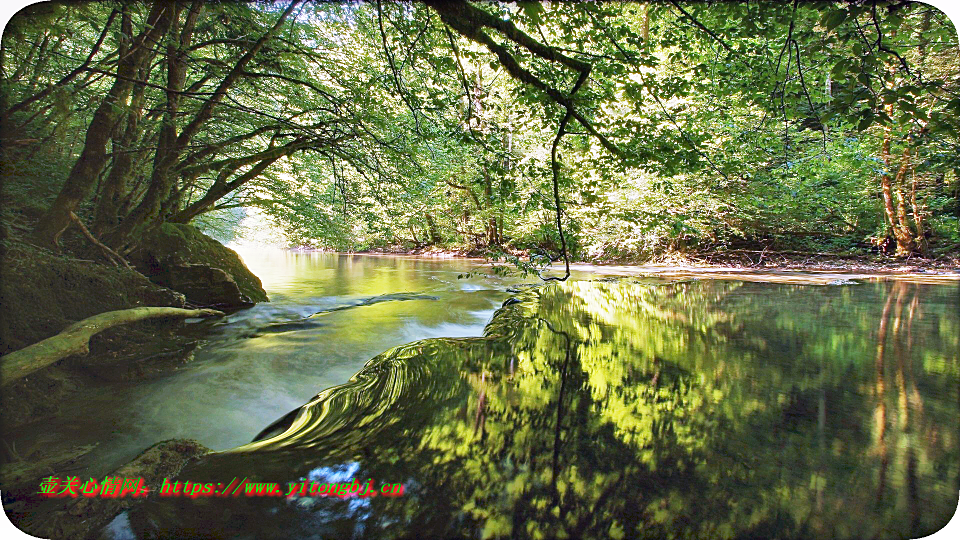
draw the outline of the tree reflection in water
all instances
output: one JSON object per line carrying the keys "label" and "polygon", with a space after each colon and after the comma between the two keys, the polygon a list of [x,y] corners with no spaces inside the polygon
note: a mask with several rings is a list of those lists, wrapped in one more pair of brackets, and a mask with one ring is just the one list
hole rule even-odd
{"label": "tree reflection in water", "polygon": [[823,287],[711,281],[651,285],[625,282],[567,282],[529,291],[498,313],[482,338],[424,340],[389,351],[373,360],[348,384],[326,390],[301,409],[283,433],[200,460],[182,472],[181,480],[229,483],[234,477],[273,482],[367,480],[405,484],[404,496],[367,499],[309,498],[151,499],[128,514],[137,536],[288,538],[305,537],[754,538],[918,538],[941,528],[955,512],[960,481],[958,470],[958,321],[955,289],[894,282],[840,287]]}

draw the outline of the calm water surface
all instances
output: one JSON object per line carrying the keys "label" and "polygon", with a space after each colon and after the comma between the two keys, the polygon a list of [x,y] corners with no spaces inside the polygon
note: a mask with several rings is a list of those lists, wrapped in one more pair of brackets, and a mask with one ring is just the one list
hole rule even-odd
{"label": "calm water surface", "polygon": [[[363,481],[404,484],[404,496],[360,499],[301,495],[290,498],[152,498],[111,523],[102,537],[329,538],[504,537],[697,538],[919,538],[940,528],[955,513],[960,482],[960,305],[957,287],[888,282],[835,286],[809,286],[698,280],[677,283],[576,281],[523,292],[484,329],[510,282],[492,278],[456,279],[472,263],[401,258],[289,254],[260,261],[243,254],[274,302],[231,316],[188,369],[148,390],[132,422],[154,432],[150,442],[171,436],[191,436],[220,449],[246,443],[271,422],[294,411],[257,441],[203,458],[183,470],[180,479],[222,486],[237,478],[277,483]],[[375,357],[345,385],[365,360],[392,346],[420,339]]]}

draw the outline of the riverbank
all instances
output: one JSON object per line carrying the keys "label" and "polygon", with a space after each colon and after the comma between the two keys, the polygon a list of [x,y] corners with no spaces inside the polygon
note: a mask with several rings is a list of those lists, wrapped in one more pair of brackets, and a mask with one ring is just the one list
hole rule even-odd
{"label": "riverbank", "polygon": [[745,281],[827,285],[855,281],[878,281],[894,279],[917,283],[943,284],[960,281],[960,257],[931,259],[899,259],[890,257],[853,255],[844,257],[831,254],[801,253],[727,252],[697,258],[667,257],[660,261],[641,264],[579,263],[571,264],[571,270],[603,273],[613,275],[676,278],[729,279]]}
{"label": "riverbank", "polygon": [[[874,280],[899,279],[917,283],[946,283],[960,281],[960,254],[929,259],[913,257],[904,259],[878,255],[873,256],[854,254],[843,256],[836,254],[734,250],[690,257],[675,255],[666,255],[652,261],[641,262],[621,261],[578,261],[570,264],[571,271],[617,276],[680,278],[729,279],[748,281],[806,284],[832,284],[839,280]],[[493,260],[478,253],[464,250],[430,247],[422,249],[380,249],[351,252],[356,255],[387,256],[402,256],[486,261],[488,266],[511,266],[509,262]],[[543,275],[554,275],[565,268],[562,261],[556,261]],[[309,248],[291,248],[296,252],[330,252]],[[513,254],[523,260],[529,260],[529,253],[518,252]]]}

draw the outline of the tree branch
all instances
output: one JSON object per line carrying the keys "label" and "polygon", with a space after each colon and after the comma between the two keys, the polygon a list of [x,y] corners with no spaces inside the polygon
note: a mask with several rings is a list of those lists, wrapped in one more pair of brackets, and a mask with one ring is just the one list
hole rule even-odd
{"label": "tree branch", "polygon": [[437,0],[427,0],[427,4],[439,14],[442,21],[465,37],[485,46],[498,57],[501,64],[514,79],[534,87],[542,91],[552,100],[570,110],[571,116],[575,119],[610,152],[621,159],[626,157],[625,153],[601,133],[580,113],[573,107],[572,96],[566,96],[559,90],[547,84],[527,69],[523,68],[512,54],[483,31],[483,27],[491,28],[499,31],[510,40],[526,49],[535,55],[548,60],[558,62],[581,73],[590,72],[590,64],[564,55],[552,48],[537,41],[518,29],[512,22],[502,20],[465,2],[448,2]]}
{"label": "tree branch", "polygon": [[13,113],[26,107],[32,103],[47,96],[54,90],[67,84],[87,68],[101,47],[113,20],[117,14],[117,10],[113,10],[108,18],[98,39],[91,51],[83,63],[57,82],[49,86],[37,93],[12,106],[2,113],[6,119]]}
{"label": "tree branch", "polygon": [[719,36],[704,25],[679,5],[676,0],[670,0],[670,3],[677,9],[696,26],[708,34],[724,48],[729,52],[736,54],[736,52],[725,42]]}
{"label": "tree branch", "polygon": [[187,318],[223,316],[223,312],[210,309],[198,309],[192,310],[170,307],[140,307],[128,309],[106,312],[85,319],[69,326],[61,333],[24,348],[3,356],[0,365],[0,385],[6,385],[71,355],[86,355],[89,351],[89,341],[94,335],[113,327],[151,318]]}

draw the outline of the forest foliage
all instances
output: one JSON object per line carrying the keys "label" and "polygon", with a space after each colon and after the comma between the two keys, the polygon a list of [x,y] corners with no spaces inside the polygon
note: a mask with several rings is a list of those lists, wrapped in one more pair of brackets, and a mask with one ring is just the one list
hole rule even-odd
{"label": "forest foliage", "polygon": [[248,216],[273,222],[287,244],[334,249],[454,247],[493,255],[522,252],[545,258],[643,260],[668,255],[743,249],[936,256],[960,250],[960,125],[960,65],[956,28],[933,6],[914,2],[754,3],[499,3],[283,2],[213,3],[199,1],[38,3],[18,13],[4,31],[2,49],[3,190],[8,224],[38,245],[52,246],[77,222],[121,256],[136,248],[146,231],[167,222],[195,222],[228,238]]}

